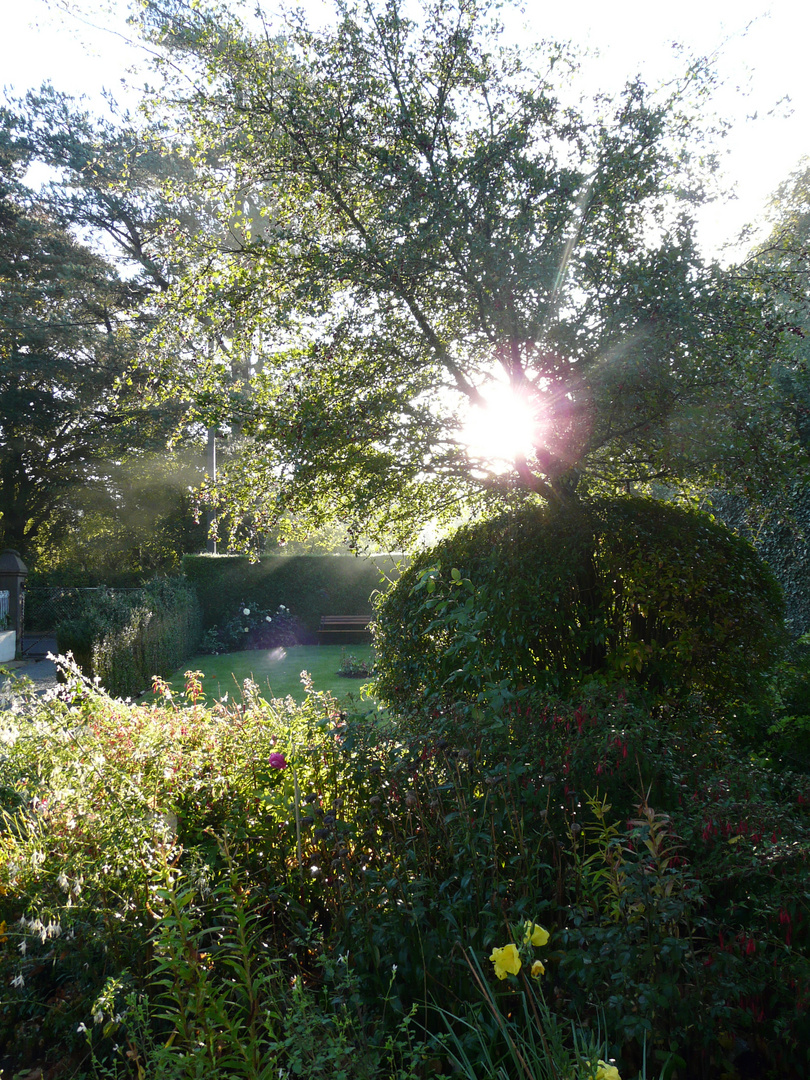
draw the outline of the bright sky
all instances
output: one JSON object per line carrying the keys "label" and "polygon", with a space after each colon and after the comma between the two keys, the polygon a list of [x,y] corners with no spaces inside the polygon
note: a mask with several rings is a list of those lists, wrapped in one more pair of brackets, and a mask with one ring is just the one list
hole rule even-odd
{"label": "bright sky", "polygon": [[[579,0],[574,5],[555,1],[509,17],[517,32],[524,17],[530,27],[525,36],[564,39],[599,53],[584,62],[593,86],[611,90],[639,71],[651,86],[663,82],[679,69],[679,55],[672,45],[677,41],[696,54],[718,53],[717,66],[722,82],[715,107],[734,124],[723,144],[724,189],[736,197],[704,211],[700,230],[707,248],[714,250],[759,216],[773,191],[810,151],[810,77],[806,54],[810,31],[810,6],[790,0],[682,0],[667,5],[646,0]],[[120,99],[127,69],[140,55],[123,41],[126,2],[111,0],[108,15],[96,17],[101,30],[62,9],[56,0],[0,0],[0,83],[17,91],[38,86],[49,77],[57,88],[96,99],[104,86]]]}

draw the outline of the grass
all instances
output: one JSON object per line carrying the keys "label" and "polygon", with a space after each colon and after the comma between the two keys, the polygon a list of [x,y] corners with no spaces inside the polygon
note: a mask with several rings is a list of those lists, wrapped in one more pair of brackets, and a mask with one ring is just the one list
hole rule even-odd
{"label": "grass", "polygon": [[191,670],[203,672],[203,687],[207,701],[223,698],[226,693],[231,697],[239,697],[244,680],[250,678],[259,685],[261,694],[269,698],[284,698],[288,696],[301,703],[306,693],[301,683],[301,671],[307,671],[311,676],[316,690],[330,692],[340,699],[351,693],[358,698],[362,687],[368,680],[341,677],[337,673],[340,666],[343,652],[371,665],[374,656],[371,644],[358,644],[345,647],[334,645],[299,646],[269,650],[254,650],[215,655],[199,655],[188,660],[167,682],[176,694],[182,694],[185,686],[184,672]]}

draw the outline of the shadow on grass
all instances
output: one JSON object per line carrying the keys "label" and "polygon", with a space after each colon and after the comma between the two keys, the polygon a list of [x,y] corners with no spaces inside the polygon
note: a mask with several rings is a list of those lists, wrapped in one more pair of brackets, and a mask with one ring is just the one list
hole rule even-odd
{"label": "shadow on grass", "polygon": [[[299,702],[304,701],[305,693],[301,680],[301,672],[306,671],[312,678],[315,691],[330,691],[338,699],[351,695],[359,701],[362,687],[369,682],[368,678],[346,678],[338,675],[343,652],[370,666],[374,660],[373,648],[366,643],[344,647],[335,645],[297,646],[267,650],[254,650],[215,655],[199,655],[191,658],[167,681],[179,701],[185,688],[185,671],[202,671],[205,700],[209,703],[225,696],[240,698],[245,679],[252,679],[259,687],[260,693],[267,698],[284,698],[288,696]],[[154,700],[154,695],[148,694],[144,701]]]}

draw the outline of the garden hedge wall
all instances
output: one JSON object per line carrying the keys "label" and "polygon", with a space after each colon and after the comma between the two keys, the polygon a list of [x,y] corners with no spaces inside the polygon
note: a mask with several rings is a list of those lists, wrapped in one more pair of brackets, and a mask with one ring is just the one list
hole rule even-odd
{"label": "garden hedge wall", "polygon": [[98,677],[103,688],[114,697],[134,697],[149,689],[154,675],[169,676],[197,650],[202,632],[200,607],[193,589],[182,579],[155,579],[140,590],[115,591],[99,590],[84,599],[84,607],[76,617],[57,626],[57,650],[63,654],[70,652],[88,678]]}
{"label": "garden hedge wall", "polygon": [[230,616],[240,604],[251,604],[266,609],[274,609],[283,603],[304,627],[313,642],[317,640],[317,632],[321,615],[372,615],[372,595],[378,590],[385,590],[391,580],[398,578],[398,567],[405,557],[394,554],[382,554],[365,557],[327,555],[323,556],[265,556],[252,563],[247,556],[202,554],[183,556],[183,570],[187,580],[195,589],[202,608],[204,628],[208,629]]}

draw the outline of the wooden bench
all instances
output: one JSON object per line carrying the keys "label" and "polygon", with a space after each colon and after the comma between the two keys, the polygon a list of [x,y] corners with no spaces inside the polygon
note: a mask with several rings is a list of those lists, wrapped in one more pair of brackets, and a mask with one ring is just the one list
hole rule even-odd
{"label": "wooden bench", "polygon": [[371,620],[370,616],[351,615],[353,616],[322,616],[318,633],[320,642],[331,636],[340,637],[351,635],[357,637],[370,636],[369,624]]}

